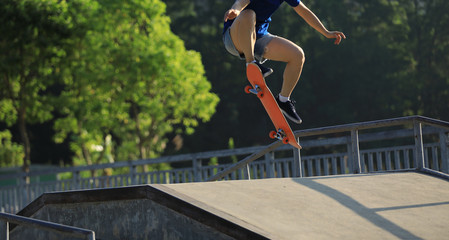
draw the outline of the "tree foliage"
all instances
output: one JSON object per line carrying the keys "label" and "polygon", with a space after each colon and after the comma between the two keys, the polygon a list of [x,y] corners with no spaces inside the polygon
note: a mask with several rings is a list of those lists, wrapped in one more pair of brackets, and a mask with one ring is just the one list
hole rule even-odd
{"label": "tree foliage", "polygon": [[73,136],[72,147],[79,159],[83,159],[89,164],[110,161],[154,157],[161,153],[165,148],[167,140],[166,134],[173,132],[180,132],[192,133],[199,121],[207,121],[214,112],[218,99],[214,94],[210,93],[210,84],[204,76],[204,70],[198,53],[186,50],[182,41],[170,31],[168,17],[164,15],[166,5],[156,0],[146,1],[101,1],[99,11],[92,20],[96,23],[94,29],[80,42],[79,51],[70,62],[72,66],[66,76],[66,90],[62,91],[60,104],[66,117],[56,120],[57,138],[59,142],[69,136]]}
{"label": "tree foliage", "polygon": [[19,167],[23,165],[24,155],[23,146],[20,145],[11,141],[12,135],[8,130],[3,130],[5,131],[0,131],[0,167]]}
{"label": "tree foliage", "polygon": [[83,18],[78,18],[74,15],[88,16],[89,0],[78,0],[69,2],[52,0],[4,0],[0,6],[0,31],[2,35],[0,42],[0,79],[2,86],[0,90],[0,121],[4,121],[8,127],[17,123],[25,153],[24,170],[27,171],[30,163],[31,145],[27,125],[45,122],[52,118],[53,106],[49,102],[48,88],[55,83],[55,75],[58,71],[58,66],[63,58],[67,56],[72,48],[71,40],[84,32],[76,30],[84,26]]}
{"label": "tree foliage", "polygon": [[[166,134],[191,134],[200,122],[209,120],[218,102],[218,97],[210,92],[211,86],[205,77],[200,54],[186,49],[181,39],[172,33],[169,26],[170,20],[165,14],[165,4],[158,0],[100,1],[24,1],[9,1],[2,10],[13,12],[2,16],[12,23],[1,30],[9,33],[9,38],[2,39],[2,48],[16,51],[2,55],[2,79],[11,87],[2,89],[0,117],[11,127],[20,116],[21,105],[26,109],[29,123],[34,124],[50,120],[54,122],[55,134],[54,138],[57,143],[69,140],[76,164],[91,164],[109,161],[154,157],[164,151],[168,139]],[[41,21],[17,19],[10,17],[15,14],[31,15],[35,8]],[[15,37],[14,27],[24,32]],[[36,34],[27,39],[27,32]],[[10,60],[19,55],[17,62]]]}

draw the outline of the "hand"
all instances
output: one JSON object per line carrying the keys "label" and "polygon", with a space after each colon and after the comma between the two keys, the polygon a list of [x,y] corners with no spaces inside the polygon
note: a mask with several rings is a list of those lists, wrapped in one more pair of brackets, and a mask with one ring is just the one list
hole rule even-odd
{"label": "hand", "polygon": [[344,33],[337,31],[331,31],[327,33],[326,37],[329,38],[335,38],[334,44],[338,45],[338,43],[339,45],[342,39],[346,39],[346,35],[345,37]]}
{"label": "hand", "polygon": [[224,18],[224,22],[228,22],[226,21],[234,19],[240,14],[240,11],[234,9],[230,9],[225,13]]}

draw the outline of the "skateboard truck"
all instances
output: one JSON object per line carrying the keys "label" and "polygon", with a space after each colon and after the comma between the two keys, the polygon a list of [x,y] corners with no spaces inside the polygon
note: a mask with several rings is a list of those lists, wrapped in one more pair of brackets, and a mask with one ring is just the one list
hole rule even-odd
{"label": "skateboard truck", "polygon": [[251,93],[256,95],[260,98],[264,97],[263,96],[263,92],[260,86],[256,84],[254,87],[254,88],[249,85],[245,87],[245,92],[247,93]]}
{"label": "skateboard truck", "polygon": [[271,131],[269,135],[271,137],[269,138],[275,139],[275,138],[282,141],[284,144],[288,144],[289,140],[284,131],[285,130],[279,129],[278,128],[277,132],[275,131]]}

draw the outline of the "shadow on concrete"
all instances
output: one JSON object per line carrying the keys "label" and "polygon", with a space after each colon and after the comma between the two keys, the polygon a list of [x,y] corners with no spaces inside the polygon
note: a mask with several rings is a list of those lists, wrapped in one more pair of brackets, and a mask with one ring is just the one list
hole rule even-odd
{"label": "shadow on concrete", "polygon": [[384,211],[389,211],[405,209],[417,208],[428,207],[438,206],[445,205],[449,205],[449,202],[438,202],[436,203],[420,204],[404,206],[399,206],[384,208],[372,208],[372,210],[377,212]]}
{"label": "shadow on concrete", "polygon": [[[323,184],[317,182],[313,179],[302,179],[292,179],[296,182],[315,191],[317,191],[338,202],[343,206],[357,214],[359,216],[367,220],[373,224],[386,231],[401,239],[423,239],[410,232],[378,214],[377,212],[383,209],[374,209],[368,208],[359,202],[355,200],[349,196],[337,190]],[[358,175],[359,178],[362,175]]]}

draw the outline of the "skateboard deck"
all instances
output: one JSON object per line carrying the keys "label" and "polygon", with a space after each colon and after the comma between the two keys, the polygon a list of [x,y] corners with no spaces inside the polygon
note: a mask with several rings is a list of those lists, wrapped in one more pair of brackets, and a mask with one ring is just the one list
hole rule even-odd
{"label": "skateboard deck", "polygon": [[285,144],[289,144],[296,148],[301,149],[301,145],[297,141],[285,117],[281,111],[273,95],[270,90],[267,86],[264,78],[258,66],[254,63],[250,63],[247,67],[247,77],[252,86],[246,86],[245,91],[247,93],[252,93],[257,95],[269,116],[275,127],[275,131],[271,131],[269,135],[273,140],[275,138],[281,140]]}

